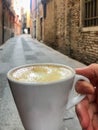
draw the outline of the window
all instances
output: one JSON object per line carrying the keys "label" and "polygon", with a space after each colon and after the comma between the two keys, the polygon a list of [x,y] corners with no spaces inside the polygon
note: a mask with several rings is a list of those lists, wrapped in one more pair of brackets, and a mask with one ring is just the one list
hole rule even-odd
{"label": "window", "polygon": [[86,27],[98,26],[98,0],[84,0],[84,21],[83,19],[84,23],[83,21],[83,26]]}

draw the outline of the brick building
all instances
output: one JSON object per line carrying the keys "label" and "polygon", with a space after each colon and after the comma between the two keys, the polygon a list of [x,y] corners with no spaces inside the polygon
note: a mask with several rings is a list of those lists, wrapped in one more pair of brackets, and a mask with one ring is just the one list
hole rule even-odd
{"label": "brick building", "polygon": [[0,45],[4,43],[7,39],[11,37],[12,31],[14,27],[14,23],[13,25],[14,21],[14,13],[11,9],[10,7],[11,3],[11,1],[9,0],[0,0]]}
{"label": "brick building", "polygon": [[15,13],[13,5],[14,1],[15,0],[0,0],[0,45],[1,45],[7,40],[11,37],[15,35],[13,34],[20,34],[21,30],[21,24],[18,17]]}
{"label": "brick building", "polygon": [[32,15],[33,19],[32,24],[33,22],[33,29],[32,27],[33,33],[33,37],[39,39],[37,40],[42,40],[50,46],[59,51],[86,64],[89,64],[94,62],[98,63],[98,0],[94,1],[96,0],[32,0],[32,2],[35,2],[35,5],[32,10]]}

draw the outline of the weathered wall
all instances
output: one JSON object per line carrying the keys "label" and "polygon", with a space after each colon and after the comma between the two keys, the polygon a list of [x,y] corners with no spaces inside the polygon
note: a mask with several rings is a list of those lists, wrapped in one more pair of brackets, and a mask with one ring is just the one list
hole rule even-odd
{"label": "weathered wall", "polygon": [[81,21],[80,15],[81,11],[80,8],[81,4],[80,6],[80,0],[77,0],[73,2],[73,0],[69,0],[68,3],[67,7],[68,11],[66,11],[71,13],[69,14],[68,12],[67,17],[68,21],[67,22],[70,20],[71,21],[70,24],[71,23],[69,27],[68,28],[67,32],[70,32],[70,46],[71,50],[70,52],[70,56],[84,63],[89,64],[94,62],[98,62],[98,31],[83,31],[83,30],[80,25],[80,19]]}
{"label": "weathered wall", "polygon": [[[81,20],[80,14],[82,10],[80,10],[81,3],[80,0],[74,0],[76,1],[70,0],[54,0],[55,4],[54,5],[54,10],[55,26],[55,30],[54,32],[56,36],[54,40],[55,48],[56,49],[63,53],[84,63],[89,64],[94,62],[98,62],[98,31],[83,31],[80,24]],[[49,37],[45,37],[48,39],[49,39]],[[53,1],[49,2],[52,3]],[[49,27],[47,30],[50,29]],[[48,11],[50,12],[48,8]],[[50,46],[52,46],[51,43]]]}
{"label": "weathered wall", "polygon": [[0,46],[2,44],[11,37],[13,32],[14,32],[14,21],[15,23],[14,19],[14,15],[10,8],[10,5],[8,8],[8,3],[7,5],[6,1],[3,1],[3,4],[2,1],[3,0],[0,0]]}
{"label": "weathered wall", "polygon": [[66,29],[66,0],[54,0],[55,2],[54,8],[55,16],[56,29],[55,34],[56,32],[56,40],[57,48],[60,52],[65,53],[65,45],[66,47],[65,43]]}
{"label": "weathered wall", "polygon": [[9,16],[10,16],[8,11],[7,8],[4,8],[4,42],[8,39],[10,38],[11,34],[11,30],[10,25]]}
{"label": "weathered wall", "polygon": [[95,62],[97,62],[98,64],[98,35],[96,31],[95,32],[93,31],[91,32],[84,32],[86,33],[82,32],[81,31],[81,35],[79,39],[80,39],[78,43],[77,44],[77,48],[76,49],[78,50],[76,55],[75,51],[76,52],[74,48],[73,53],[72,57],[73,57],[79,60],[80,61],[85,62],[83,63],[89,64]]}
{"label": "weathered wall", "polygon": [[36,18],[36,26],[37,24],[36,29],[36,37],[39,41],[40,39],[40,17],[38,15]]}
{"label": "weathered wall", "polygon": [[0,46],[2,43],[2,1],[0,0]]}
{"label": "weathered wall", "polygon": [[[86,64],[89,64],[94,62],[98,62],[98,27],[96,27],[96,30],[94,29],[86,31],[84,29],[81,25],[81,6],[83,9],[83,6],[81,4],[81,0],[48,0],[47,5],[46,16],[47,17],[43,18],[43,23],[42,39],[46,44],[56,49],[64,54],[76,59]],[[40,20],[38,17],[36,26],[37,30],[37,39],[40,40]]]}
{"label": "weathered wall", "polygon": [[55,37],[56,35],[55,31],[56,27],[55,26],[56,22],[55,24],[56,20],[55,22],[54,9],[54,1],[51,1],[49,0],[46,7],[46,17],[44,19],[44,42],[46,42],[49,46],[49,44],[53,46],[54,48],[55,44],[54,46],[55,41]]}

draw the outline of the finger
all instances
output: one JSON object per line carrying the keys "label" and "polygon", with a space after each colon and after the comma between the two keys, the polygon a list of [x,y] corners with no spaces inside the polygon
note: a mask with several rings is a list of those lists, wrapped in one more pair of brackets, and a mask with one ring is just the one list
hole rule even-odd
{"label": "finger", "polygon": [[[98,124],[98,122],[95,122],[97,120],[95,119],[95,121],[93,122],[95,113],[97,113],[97,107],[96,107],[96,103],[93,102],[89,104],[88,114],[89,113],[89,119],[91,120],[90,121],[87,130],[98,130],[98,129],[94,129],[97,128],[97,126],[96,123]],[[96,127],[94,128],[94,127]],[[95,124],[94,124],[95,123]],[[95,125],[95,126],[94,125]]]}
{"label": "finger", "polygon": [[[98,86],[97,84],[96,93],[96,102],[98,105]],[[97,107],[98,109],[98,106]]]}
{"label": "finger", "polygon": [[93,126],[92,121],[90,121],[88,128],[85,130],[95,130]]}
{"label": "finger", "polygon": [[98,113],[94,115],[93,120],[93,124],[94,130],[98,130]]}
{"label": "finger", "polygon": [[81,68],[76,68],[76,73],[82,75],[87,76],[85,77],[90,78],[91,77],[93,72],[92,71],[90,67],[88,65],[87,67]]}
{"label": "finger", "polygon": [[93,102],[89,104],[89,110],[88,111],[90,120],[93,120],[94,115],[97,113],[98,113],[97,106],[96,108],[96,103]]}
{"label": "finger", "polygon": [[92,64],[88,66],[83,68],[77,68],[76,71],[77,74],[83,75],[90,79],[91,82],[95,87],[98,82],[98,64]]}
{"label": "finger", "polygon": [[[76,104],[76,110],[75,108],[76,112],[76,113],[78,117],[78,118],[83,129],[89,128],[88,127],[90,123],[90,120],[88,112],[89,102],[88,103],[88,98],[83,99],[77,106]],[[84,117],[85,117],[85,118],[84,119]]]}
{"label": "finger", "polygon": [[87,96],[90,104],[96,102],[96,94],[94,93],[95,94],[90,95],[92,94],[88,94]]}
{"label": "finger", "polygon": [[86,81],[78,81],[76,84],[76,90],[78,93],[85,94],[94,94],[95,92],[95,90],[92,84],[91,84]]}

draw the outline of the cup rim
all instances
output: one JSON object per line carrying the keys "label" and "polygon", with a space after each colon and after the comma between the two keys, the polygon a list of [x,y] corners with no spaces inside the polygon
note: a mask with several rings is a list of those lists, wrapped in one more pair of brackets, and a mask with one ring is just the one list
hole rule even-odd
{"label": "cup rim", "polygon": [[22,81],[18,81],[11,78],[10,73],[11,73],[16,70],[20,68],[32,66],[37,66],[42,65],[40,66],[48,65],[61,66],[66,68],[70,70],[71,70],[72,74],[71,76],[66,78],[66,80],[68,80],[74,77],[76,72],[75,73],[74,69],[69,66],[65,65],[66,64],[52,63],[33,63],[35,64],[31,63],[33,64],[27,64],[18,66],[11,69],[7,72],[7,77],[8,81],[9,81],[19,84],[24,84],[28,85],[26,84],[30,85],[35,84],[36,85],[40,85],[38,84],[42,85],[51,84],[60,83],[65,81],[65,79],[61,79],[57,81],[56,79],[56,81],[46,82],[39,82],[35,83],[37,82],[33,82],[31,81],[32,82]]}

